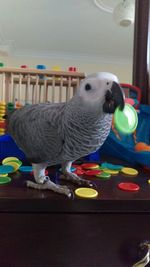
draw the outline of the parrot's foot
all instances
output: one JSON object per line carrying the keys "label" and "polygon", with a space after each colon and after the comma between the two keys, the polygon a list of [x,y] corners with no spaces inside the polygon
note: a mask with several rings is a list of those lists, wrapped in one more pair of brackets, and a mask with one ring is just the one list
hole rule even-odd
{"label": "parrot's foot", "polygon": [[36,183],[39,184],[43,184],[50,180],[49,176],[41,176],[39,177],[35,177]]}
{"label": "parrot's foot", "polygon": [[60,179],[71,181],[74,183],[79,184],[77,185],[82,185],[90,187],[94,187],[93,186],[92,182],[85,179],[81,178],[75,174],[70,172],[68,172],[60,176]]}
{"label": "parrot's foot", "polygon": [[64,186],[58,185],[54,183],[49,179],[43,184],[38,184],[31,181],[27,181],[27,187],[29,187],[40,190],[47,190],[45,189],[51,190],[58,193],[67,195],[70,199],[72,197],[72,193],[71,189],[70,189],[66,186]]}

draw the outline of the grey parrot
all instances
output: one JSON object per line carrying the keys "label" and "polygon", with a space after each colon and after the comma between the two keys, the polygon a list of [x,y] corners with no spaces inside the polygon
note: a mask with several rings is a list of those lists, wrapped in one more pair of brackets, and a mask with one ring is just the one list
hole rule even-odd
{"label": "grey parrot", "polygon": [[49,166],[61,164],[63,174],[61,178],[71,181],[80,185],[86,185],[91,186],[91,182],[81,178],[75,174],[71,172],[71,168],[72,162],[93,152],[100,148],[106,139],[111,129],[112,115],[117,107],[124,108],[124,97],[123,92],[119,84],[118,79],[114,74],[105,72],[99,72],[88,76],[82,81],[76,93],[69,102],[61,103],[45,103],[29,105],[15,111],[12,115],[9,122],[9,132],[21,150],[23,150],[33,167],[35,182],[28,181],[27,186],[39,189],[49,189],[70,196],[71,192],[68,187],[53,183],[50,179],[50,177],[45,176],[45,169]]}

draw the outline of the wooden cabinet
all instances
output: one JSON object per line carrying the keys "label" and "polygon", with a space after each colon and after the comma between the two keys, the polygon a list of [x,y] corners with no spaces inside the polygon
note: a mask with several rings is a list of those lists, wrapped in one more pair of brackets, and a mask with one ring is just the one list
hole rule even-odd
{"label": "wooden cabinet", "polygon": [[41,267],[57,267],[61,266],[68,267],[83,267],[99,267],[130,267],[137,261],[139,249],[139,245],[141,241],[146,240],[150,237],[150,215],[146,214],[94,214],[64,214],[38,213],[34,214],[26,213],[5,213],[0,215],[0,242],[1,246],[0,253],[0,266],[25,267],[30,267],[34,266]]}
{"label": "wooden cabinet", "polygon": [[[150,178],[148,173],[144,173],[140,168],[138,177],[126,177],[120,174],[117,176],[112,176],[111,179],[106,181],[93,178],[93,183],[99,192],[99,197],[93,200],[79,199],[75,198],[71,200],[64,196],[48,191],[40,191],[28,188],[23,184],[28,174],[20,176],[19,174],[12,175],[12,183],[8,185],[0,187],[0,266],[5,267],[85,267],[132,267],[135,262],[144,255],[144,251],[140,251],[139,247],[140,243],[146,240],[150,240],[150,185],[147,183]],[[141,186],[139,192],[133,193],[125,192],[118,189],[117,184],[122,181],[130,181],[138,183]]]}

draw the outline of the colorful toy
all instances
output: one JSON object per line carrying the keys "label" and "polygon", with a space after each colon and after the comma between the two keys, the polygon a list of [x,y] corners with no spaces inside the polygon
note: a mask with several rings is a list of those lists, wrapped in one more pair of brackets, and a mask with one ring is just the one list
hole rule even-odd
{"label": "colorful toy", "polygon": [[100,170],[96,170],[92,169],[94,170],[89,170],[85,171],[85,175],[90,176],[95,176],[102,173],[102,171]]}
{"label": "colorful toy", "polygon": [[70,67],[69,66],[68,71],[72,72],[76,72],[77,70],[77,68],[75,67]]}
{"label": "colorful toy", "polygon": [[33,170],[32,166],[22,166],[18,169],[22,172],[32,172]]}
{"label": "colorful toy", "polygon": [[[40,70],[42,70],[46,69],[46,66],[41,64],[42,65],[37,65],[36,68]],[[40,80],[41,79],[44,79],[44,75],[39,75]]]}
{"label": "colorful toy", "polygon": [[3,185],[11,182],[11,178],[7,176],[5,177],[0,175],[0,185]]}
{"label": "colorful toy", "polygon": [[150,151],[150,145],[145,144],[147,143],[141,142],[137,142],[139,143],[136,143],[135,147],[135,151],[139,152],[144,151]]}
{"label": "colorful toy", "polygon": [[135,176],[139,173],[138,172],[136,169],[132,168],[124,167],[121,171],[123,174],[131,176]]}
{"label": "colorful toy", "polygon": [[75,190],[76,197],[77,196],[81,198],[96,198],[98,196],[98,192],[94,189],[90,188],[86,188],[82,187]]}
{"label": "colorful toy", "polygon": [[118,188],[124,191],[131,192],[135,192],[139,191],[140,188],[138,184],[129,182],[123,182],[118,184]]}
{"label": "colorful toy", "polygon": [[129,104],[125,104],[125,106],[123,110],[121,110],[118,108],[116,108],[114,115],[114,125],[116,129],[120,132],[124,134],[130,134],[134,132],[137,126],[138,122],[138,118],[136,110],[130,105]]}
{"label": "colorful toy", "polygon": [[19,67],[24,68],[28,68],[28,66],[26,65],[22,65]]}
{"label": "colorful toy", "polygon": [[85,163],[80,166],[84,169],[95,169],[99,168],[99,165],[95,163]]}
{"label": "colorful toy", "polygon": [[61,68],[58,64],[57,66],[53,66],[52,69],[52,71],[61,71]]}
{"label": "colorful toy", "polygon": [[1,100],[0,105],[0,135],[4,135],[6,131],[6,121],[4,117],[5,117],[6,113],[6,104],[3,100],[3,103]]}
{"label": "colorful toy", "polygon": [[22,164],[22,163],[18,158],[14,157],[8,157],[4,159],[3,160],[2,162],[3,166],[12,166],[13,170],[12,172],[16,172],[20,167]]}

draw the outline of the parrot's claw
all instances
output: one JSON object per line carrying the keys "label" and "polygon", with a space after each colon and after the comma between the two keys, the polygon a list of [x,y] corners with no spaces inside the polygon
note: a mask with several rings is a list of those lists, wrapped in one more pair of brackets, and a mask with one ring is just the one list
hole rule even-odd
{"label": "parrot's claw", "polygon": [[67,173],[62,175],[60,175],[60,179],[66,180],[70,181],[79,185],[85,185],[83,186],[93,187],[93,185],[91,181],[81,178],[75,174],[70,172]]}
{"label": "parrot's claw", "polygon": [[49,180],[51,179],[47,180],[48,181],[42,184],[36,183],[31,181],[27,181],[26,183],[27,187],[28,187],[41,190],[51,190],[58,193],[67,195],[70,198],[72,198],[73,194],[72,190],[69,187],[56,184],[51,181]]}

